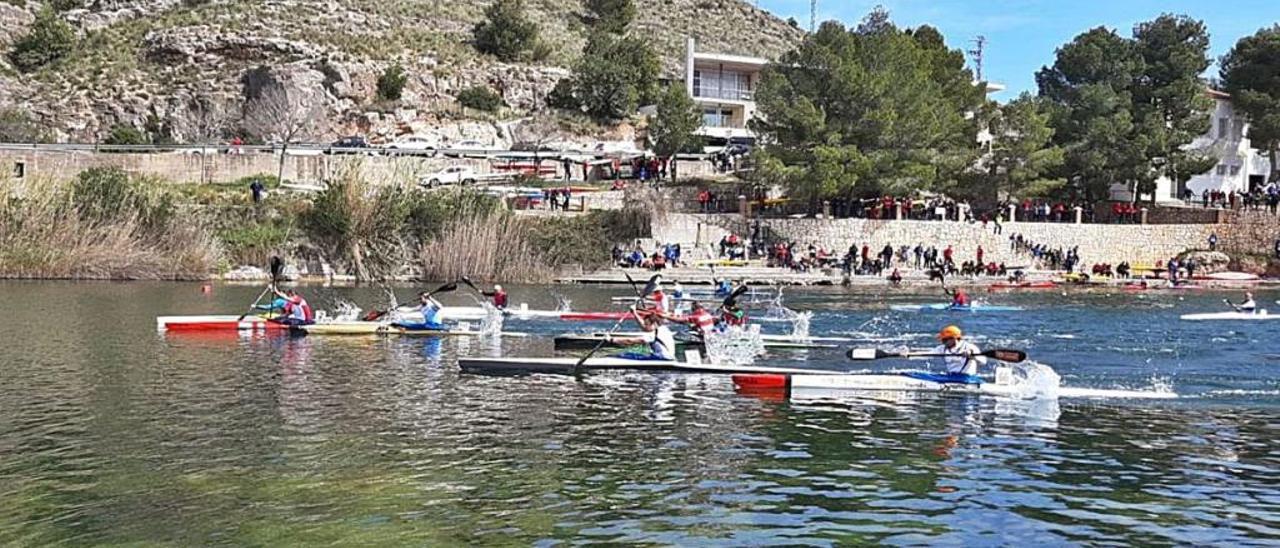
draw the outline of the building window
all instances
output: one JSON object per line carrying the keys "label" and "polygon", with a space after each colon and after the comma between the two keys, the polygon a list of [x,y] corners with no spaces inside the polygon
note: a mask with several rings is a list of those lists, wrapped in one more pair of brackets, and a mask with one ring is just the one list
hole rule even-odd
{"label": "building window", "polygon": [[1230,133],[1231,119],[1227,118],[1218,118],[1218,132],[1217,139],[1227,139]]}
{"label": "building window", "polygon": [[25,177],[25,162],[18,161],[14,163],[13,174],[14,179],[21,179]]}
{"label": "building window", "polygon": [[693,97],[702,97],[701,87],[702,77],[700,70],[694,70],[693,75]]}
{"label": "building window", "polygon": [[1227,173],[1227,166],[1224,164],[1219,164],[1216,169],[1216,174],[1220,176],[1225,176]]}
{"label": "building window", "polygon": [[1241,166],[1237,165],[1234,165],[1230,166],[1230,175],[1232,176],[1236,176],[1240,173]]}
{"label": "building window", "polygon": [[733,112],[729,109],[707,108],[703,110],[703,125],[707,127],[734,127],[733,122]]}

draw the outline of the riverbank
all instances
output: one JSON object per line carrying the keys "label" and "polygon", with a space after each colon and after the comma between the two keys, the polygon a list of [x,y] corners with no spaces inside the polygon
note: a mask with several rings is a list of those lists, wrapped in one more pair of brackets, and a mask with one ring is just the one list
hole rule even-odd
{"label": "riverbank", "polygon": [[484,279],[542,283],[563,272],[584,272],[609,266],[612,243],[647,236],[650,224],[647,211],[636,208],[588,211],[578,215],[516,216],[500,198],[469,189],[423,189],[410,183],[373,183],[355,169],[339,174],[321,189],[284,188],[267,175],[252,178],[265,184],[259,201],[249,191],[250,179],[229,184],[175,185],[156,178],[135,176],[114,168],[87,169],[70,180],[0,179],[0,216],[0,279],[202,280],[236,276],[245,266],[266,265],[270,256],[281,255],[290,266],[291,277],[344,278],[360,281],[453,278],[465,274]]}

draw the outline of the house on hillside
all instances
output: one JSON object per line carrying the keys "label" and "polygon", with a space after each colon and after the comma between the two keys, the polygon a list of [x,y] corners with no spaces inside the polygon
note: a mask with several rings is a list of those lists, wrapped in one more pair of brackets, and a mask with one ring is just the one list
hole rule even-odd
{"label": "house on hillside", "polygon": [[755,136],[747,127],[748,122],[756,115],[755,91],[759,83],[760,73],[770,60],[761,58],[727,54],[699,52],[696,48],[696,40],[690,37],[686,41],[685,75],[684,83],[689,94],[702,113],[703,123],[696,133],[707,140],[707,144],[715,146],[725,146],[729,144],[754,144]]}
{"label": "house on hillside", "polygon": [[[1198,199],[1205,190],[1229,192],[1248,192],[1267,185],[1271,167],[1268,158],[1252,147],[1251,141],[1247,138],[1249,126],[1245,117],[1234,112],[1229,93],[1208,89],[1207,94],[1215,103],[1209,132],[1192,142],[1189,147],[1206,151],[1218,159],[1218,163],[1209,172],[1194,176],[1186,183],[1185,188],[1191,190]],[[1167,178],[1157,180],[1156,201],[1171,202],[1180,200],[1182,191]]]}

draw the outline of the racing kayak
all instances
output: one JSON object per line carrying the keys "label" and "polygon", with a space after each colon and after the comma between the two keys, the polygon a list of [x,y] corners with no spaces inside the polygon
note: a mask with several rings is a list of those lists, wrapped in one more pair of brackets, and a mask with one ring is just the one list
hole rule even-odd
{"label": "racing kayak", "polygon": [[162,331],[280,331],[288,330],[289,326],[272,322],[255,315],[251,315],[243,317],[231,315],[191,315],[189,316],[163,316],[157,317],[157,330]]}
{"label": "racing kayak", "polygon": [[1013,396],[1020,392],[1010,383],[986,382],[977,377],[969,376],[956,377],[927,373],[891,374],[820,374],[806,375],[765,373],[761,374],[736,374],[732,377],[737,391],[750,393],[771,392],[790,392],[796,390],[829,390],[834,391],[857,390],[873,391],[877,390],[935,392],[955,392],[1001,396]]}
{"label": "racing kayak", "polygon": [[337,321],[300,326],[294,330],[310,335],[387,335],[410,336],[471,336],[500,335],[504,337],[528,337],[527,333],[506,332],[498,333],[487,333],[467,328],[453,328],[441,330],[417,329],[408,329],[381,322],[355,321]]}
{"label": "racing kayak", "polygon": [[950,311],[965,312],[1005,312],[1022,311],[1024,308],[1013,306],[989,305],[982,304],[958,305],[954,305],[947,303],[933,303],[931,304],[905,305],[894,305],[889,308],[894,311],[915,312]]}
{"label": "racing kayak", "polygon": [[[569,334],[559,335],[554,338],[554,346],[556,350],[588,350],[596,347],[606,336],[602,333],[592,333],[588,334]],[[793,349],[797,350],[810,349],[837,348],[835,344],[822,344],[803,339],[769,338],[762,336],[765,348],[780,349]],[[702,350],[704,346],[702,341],[690,338],[677,338],[678,349],[690,348]],[[644,337],[643,333],[614,333],[612,339],[627,339]],[[616,348],[624,345],[612,341],[604,343],[605,347]]]}
{"label": "racing kayak", "polygon": [[1251,321],[1280,319],[1280,315],[1271,315],[1265,310],[1260,310],[1254,313],[1246,312],[1228,312],[1210,313],[1188,314],[1180,316],[1180,319],[1190,321],[1208,321],[1212,320],[1233,321]]}
{"label": "racing kayak", "polygon": [[[577,369],[581,370],[604,371],[608,370],[689,373],[738,374],[771,374],[800,375],[829,373],[833,371],[747,366],[721,365],[693,361],[639,360],[601,356],[588,359]],[[498,357],[494,358],[471,357],[458,359],[460,370],[469,373],[510,374],[535,373],[572,374],[580,358],[530,358]]]}

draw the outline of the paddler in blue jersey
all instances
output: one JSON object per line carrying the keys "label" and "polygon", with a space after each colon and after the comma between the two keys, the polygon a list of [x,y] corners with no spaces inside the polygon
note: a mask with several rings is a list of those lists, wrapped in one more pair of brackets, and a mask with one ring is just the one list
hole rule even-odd
{"label": "paddler in blue jersey", "polygon": [[426,331],[429,330],[443,330],[448,329],[441,323],[440,312],[443,306],[430,295],[427,291],[419,294],[420,304],[407,312],[421,311],[423,318],[422,322],[411,322],[397,321],[390,325],[408,330]]}
{"label": "paddler in blue jersey", "polygon": [[305,299],[292,288],[288,289],[283,293],[272,287],[278,299],[284,300],[281,310],[281,315],[276,317],[272,321],[292,326],[310,325],[315,323],[313,311]]}
{"label": "paddler in blue jersey", "polygon": [[963,340],[963,334],[960,328],[954,325],[949,325],[942,329],[938,335],[941,345],[935,349],[934,353],[943,354],[948,376],[952,376],[962,378],[973,377],[977,375],[978,367],[987,364],[987,358],[980,355],[981,351],[972,343]]}
{"label": "paddler in blue jersey", "polygon": [[733,291],[732,282],[726,278],[727,279],[716,280],[715,296],[723,298],[729,296]]}

